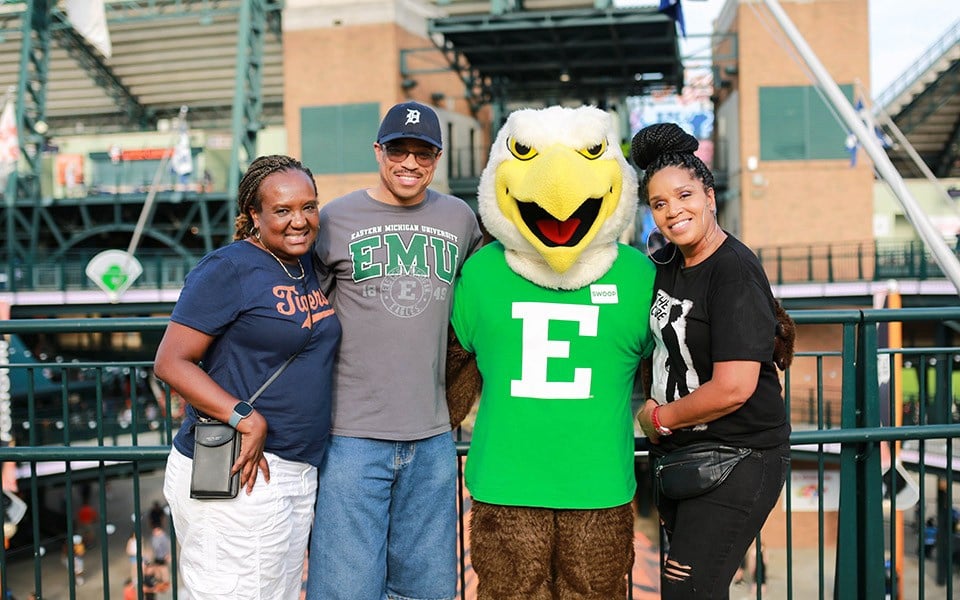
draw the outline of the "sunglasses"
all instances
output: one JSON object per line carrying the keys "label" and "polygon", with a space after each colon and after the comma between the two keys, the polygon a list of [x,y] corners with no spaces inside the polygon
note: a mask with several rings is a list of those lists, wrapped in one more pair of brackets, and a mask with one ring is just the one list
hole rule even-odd
{"label": "sunglasses", "polygon": [[392,162],[397,163],[401,163],[406,160],[410,154],[414,155],[416,161],[420,166],[427,167],[432,166],[436,161],[439,153],[423,150],[417,151],[409,150],[403,147],[387,145],[383,146],[383,150],[388,159]]}

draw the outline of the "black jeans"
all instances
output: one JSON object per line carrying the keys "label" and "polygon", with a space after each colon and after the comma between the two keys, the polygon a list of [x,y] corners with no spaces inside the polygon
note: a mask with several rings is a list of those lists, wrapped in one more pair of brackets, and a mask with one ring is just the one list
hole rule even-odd
{"label": "black jeans", "polygon": [[665,561],[661,568],[661,600],[728,600],[731,581],[751,542],[755,538],[778,499],[784,483],[789,461],[789,444],[777,448],[754,451],[740,462],[722,485],[707,494],[684,500],[673,500],[658,495],[657,504],[667,543]]}

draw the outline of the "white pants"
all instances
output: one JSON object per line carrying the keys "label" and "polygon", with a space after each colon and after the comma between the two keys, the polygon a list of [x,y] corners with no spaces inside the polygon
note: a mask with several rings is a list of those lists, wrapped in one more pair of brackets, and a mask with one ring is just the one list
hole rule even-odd
{"label": "white pants", "polygon": [[270,468],[270,483],[266,483],[260,473],[251,495],[243,488],[234,500],[193,500],[189,495],[192,461],[174,448],[169,456],[165,473],[164,494],[170,507],[179,547],[179,600],[296,600],[300,595],[304,561],[313,515],[317,482],[317,469],[308,464],[283,460],[272,454],[265,454]]}

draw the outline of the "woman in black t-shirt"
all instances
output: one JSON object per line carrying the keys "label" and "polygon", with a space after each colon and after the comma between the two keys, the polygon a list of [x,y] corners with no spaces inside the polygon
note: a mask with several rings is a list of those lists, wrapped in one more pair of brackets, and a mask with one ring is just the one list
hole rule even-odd
{"label": "woman in black t-shirt", "polygon": [[774,298],[761,264],[749,248],[721,228],[716,219],[716,200],[712,173],[694,153],[699,142],[675,124],[657,124],[639,131],[632,142],[632,159],[645,173],[640,195],[647,200],[657,226],[669,243],[650,257],[658,264],[650,319],[655,338],[650,396],[637,419],[653,445],[652,460],[687,449],[693,444],[742,448],[746,454],[720,485],[700,495],[677,500],[658,493],[657,504],[669,549],[661,571],[662,599],[727,599],[733,574],[778,499],[789,463],[789,428],[776,367],[790,360],[774,353],[780,315],[792,333],[792,325]]}

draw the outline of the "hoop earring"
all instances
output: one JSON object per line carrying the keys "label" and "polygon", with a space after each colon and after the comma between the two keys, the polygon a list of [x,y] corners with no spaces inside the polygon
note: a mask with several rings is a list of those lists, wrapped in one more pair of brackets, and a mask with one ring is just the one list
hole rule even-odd
{"label": "hoop earring", "polygon": [[[665,240],[666,239],[657,227],[648,235],[645,247],[646,245],[646,255],[656,264],[663,266],[670,264],[675,258],[677,250],[677,246],[673,243],[673,252],[670,257],[664,262],[658,261],[654,256],[654,251],[651,250],[650,245],[650,239],[655,233]],[[666,243],[670,244],[672,243],[668,242]]]}

